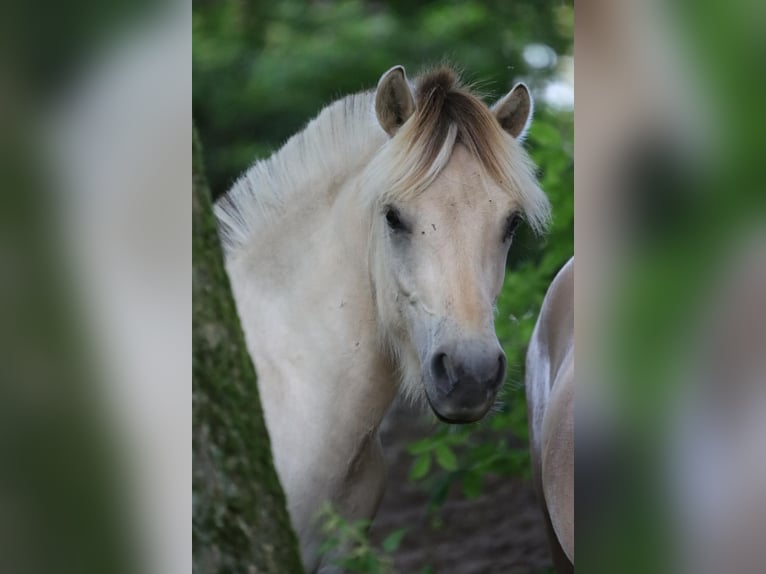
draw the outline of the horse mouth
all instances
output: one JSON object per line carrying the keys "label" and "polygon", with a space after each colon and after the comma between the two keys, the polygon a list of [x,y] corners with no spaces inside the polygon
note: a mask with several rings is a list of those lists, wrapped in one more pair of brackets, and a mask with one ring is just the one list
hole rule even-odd
{"label": "horse mouth", "polygon": [[458,425],[462,425],[474,423],[479,419],[473,420],[467,420],[451,419],[443,415],[431,407],[436,417],[442,422],[449,424]]}
{"label": "horse mouth", "polygon": [[461,425],[474,423],[482,419],[489,409],[489,408],[483,410],[478,416],[470,415],[463,417],[451,417],[444,414],[438,409],[434,405],[427,391],[425,393],[427,401],[432,411],[439,421],[449,424]]}

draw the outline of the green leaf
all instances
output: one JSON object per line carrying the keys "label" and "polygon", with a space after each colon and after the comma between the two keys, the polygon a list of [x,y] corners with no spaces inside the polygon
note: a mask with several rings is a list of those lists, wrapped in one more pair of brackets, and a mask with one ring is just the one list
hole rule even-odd
{"label": "green leaf", "polygon": [[457,445],[464,444],[469,439],[470,435],[468,430],[463,430],[455,432],[455,431],[449,433],[443,437],[445,444],[453,445]]}
{"label": "green leaf", "polygon": [[417,480],[423,478],[427,474],[430,469],[431,463],[431,456],[429,452],[425,452],[417,457],[410,472],[410,480]]}
{"label": "green leaf", "polygon": [[382,547],[384,551],[390,553],[396,550],[399,546],[403,538],[407,531],[407,528],[401,528],[394,531],[385,538],[382,543]]}
{"label": "green leaf", "polygon": [[407,450],[410,454],[415,455],[419,455],[429,451],[433,449],[434,441],[432,437],[428,437],[423,439],[416,441],[408,445]]}
{"label": "green leaf", "polygon": [[448,496],[450,487],[452,483],[452,475],[442,475],[441,477],[432,488],[428,504],[429,511],[433,511],[442,507]]}
{"label": "green leaf", "polygon": [[474,472],[470,472],[465,474],[462,480],[463,493],[467,498],[472,499],[477,497],[481,494],[483,485],[483,477],[481,474]]}
{"label": "green leaf", "polygon": [[448,471],[455,471],[457,468],[457,460],[455,455],[449,447],[445,444],[438,444],[435,450],[436,458],[439,465],[444,469]]}
{"label": "green leaf", "polygon": [[372,523],[372,521],[368,519],[362,519],[352,522],[351,527],[355,530],[363,531],[367,529]]}

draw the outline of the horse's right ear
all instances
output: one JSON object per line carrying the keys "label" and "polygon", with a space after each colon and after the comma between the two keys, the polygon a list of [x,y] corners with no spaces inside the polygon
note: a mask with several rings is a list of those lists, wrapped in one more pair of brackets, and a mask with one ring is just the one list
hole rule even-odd
{"label": "horse's right ear", "polygon": [[407,80],[404,68],[400,65],[392,68],[383,74],[378,84],[375,97],[375,110],[377,118],[382,128],[392,137],[415,111],[415,100]]}

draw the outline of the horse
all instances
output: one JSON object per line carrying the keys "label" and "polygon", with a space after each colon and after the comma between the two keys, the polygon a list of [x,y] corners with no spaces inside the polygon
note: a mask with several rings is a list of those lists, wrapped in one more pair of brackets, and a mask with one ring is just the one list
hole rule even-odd
{"label": "horse", "polygon": [[558,574],[574,572],[574,258],[571,258],[557,274],[547,292],[527,350],[525,383],[527,400],[530,450],[535,488],[542,507],[555,568]]}
{"label": "horse", "polygon": [[490,109],[448,66],[431,69],[410,82],[402,65],[384,72],[374,90],[350,95],[332,103],[270,158],[255,162],[215,205],[229,277],[248,346],[258,374],[258,383],[277,472],[286,494],[288,509],[307,572],[332,571],[331,559],[319,552],[321,538],[313,517],[326,500],[349,519],[372,519],[382,496],[385,472],[377,429],[397,393],[431,411],[441,420],[455,424],[479,421],[490,409],[505,378],[506,360],[494,330],[494,305],[503,282],[507,253],[521,220],[542,233],[549,218],[549,204],[535,177],[535,169],[521,142],[531,120],[533,102],[528,88],[519,82]]}

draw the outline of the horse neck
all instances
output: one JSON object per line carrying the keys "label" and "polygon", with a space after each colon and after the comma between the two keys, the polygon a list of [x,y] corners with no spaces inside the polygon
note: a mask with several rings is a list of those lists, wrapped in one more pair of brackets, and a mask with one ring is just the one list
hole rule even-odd
{"label": "horse neck", "polygon": [[[354,448],[354,437],[368,436],[376,430],[397,390],[395,370],[378,337],[375,306],[369,280],[368,262],[369,216],[361,216],[356,179],[351,178],[339,185],[331,201],[318,201],[309,206],[286,213],[277,224],[265,228],[255,237],[243,254],[230,263],[229,268],[251,353],[255,359],[268,418],[271,409],[275,418],[288,413],[292,416],[310,418],[315,432],[337,434],[332,444]],[[277,365],[272,375],[264,365]]]}

